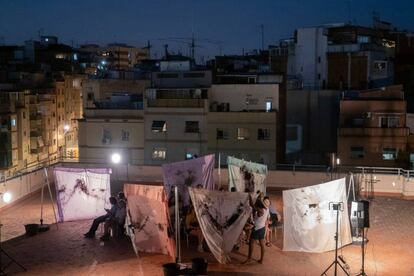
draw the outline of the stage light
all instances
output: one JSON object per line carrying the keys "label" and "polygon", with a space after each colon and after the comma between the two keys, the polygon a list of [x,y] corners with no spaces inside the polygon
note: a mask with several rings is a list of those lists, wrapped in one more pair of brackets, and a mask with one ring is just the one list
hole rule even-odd
{"label": "stage light", "polygon": [[4,193],[2,198],[3,198],[4,203],[8,203],[10,202],[12,198],[12,194],[10,192],[6,192]]}
{"label": "stage light", "polygon": [[111,159],[112,163],[116,164],[120,163],[121,159],[121,155],[118,153],[113,153],[111,157]]}

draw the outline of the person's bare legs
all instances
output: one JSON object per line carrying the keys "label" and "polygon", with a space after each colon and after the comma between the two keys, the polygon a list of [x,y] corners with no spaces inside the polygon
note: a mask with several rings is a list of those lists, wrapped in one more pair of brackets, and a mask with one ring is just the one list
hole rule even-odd
{"label": "person's bare legs", "polygon": [[248,257],[243,263],[243,264],[248,262],[253,259],[251,258],[253,253],[253,251],[254,239],[250,238],[248,252]]}
{"label": "person's bare legs", "polygon": [[265,241],[266,240],[263,239],[259,240],[259,241],[261,252],[260,259],[258,261],[259,263],[263,263],[263,261],[265,250]]}

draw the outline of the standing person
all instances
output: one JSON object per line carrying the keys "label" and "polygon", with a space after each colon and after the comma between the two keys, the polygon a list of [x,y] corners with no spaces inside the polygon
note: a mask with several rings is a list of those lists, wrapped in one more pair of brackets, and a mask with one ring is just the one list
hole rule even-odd
{"label": "standing person", "polygon": [[276,228],[279,218],[278,217],[280,216],[277,211],[276,209],[271,202],[269,197],[265,195],[264,200],[269,200],[270,204],[268,210],[269,208],[269,218],[267,223],[266,232],[265,236],[266,246],[270,247],[271,245],[270,236],[271,232],[271,228]]}
{"label": "standing person", "polygon": [[201,229],[193,206],[191,204],[190,209],[190,210],[185,219],[186,230],[188,233],[193,235],[197,237],[198,241],[198,245],[197,250],[200,252],[204,252],[203,245],[204,237]]}
{"label": "standing person", "polygon": [[116,197],[112,196],[109,199],[111,206],[112,204],[111,209],[106,209],[105,207],[106,214],[98,217],[95,219],[94,220],[89,231],[86,233],[84,235],[85,238],[93,238],[95,237],[95,233],[100,223],[102,223],[115,217],[117,210],[117,201]]}
{"label": "standing person", "polygon": [[266,225],[269,215],[269,209],[270,203],[269,199],[264,199],[263,202],[256,202],[256,213],[254,217],[254,228],[250,238],[248,256],[247,260],[243,263],[249,262],[252,258],[254,241],[257,240],[259,241],[261,251],[260,258],[258,261],[259,263],[263,263],[263,261],[265,250],[265,239]]}

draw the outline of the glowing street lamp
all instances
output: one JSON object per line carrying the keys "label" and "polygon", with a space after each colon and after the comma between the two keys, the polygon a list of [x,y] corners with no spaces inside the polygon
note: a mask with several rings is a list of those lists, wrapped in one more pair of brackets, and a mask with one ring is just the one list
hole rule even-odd
{"label": "glowing street lamp", "polygon": [[111,155],[111,159],[112,163],[117,164],[119,164],[121,161],[121,155],[118,153],[114,153]]}
{"label": "glowing street lamp", "polygon": [[66,132],[69,131],[70,127],[70,125],[66,124],[64,125],[64,129]]}

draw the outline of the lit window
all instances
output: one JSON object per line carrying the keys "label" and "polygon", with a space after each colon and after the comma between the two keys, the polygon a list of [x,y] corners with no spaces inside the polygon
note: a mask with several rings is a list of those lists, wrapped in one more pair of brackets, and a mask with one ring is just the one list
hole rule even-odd
{"label": "lit window", "polygon": [[12,118],[14,119],[11,119],[11,126],[16,126],[16,119]]}
{"label": "lit window", "polygon": [[156,148],[154,149],[153,150],[152,155],[152,159],[157,160],[165,160],[166,158],[166,149],[164,148]]}
{"label": "lit window", "polygon": [[228,130],[224,129],[217,129],[216,132],[216,139],[219,140],[228,140],[229,138]]}
{"label": "lit window", "polygon": [[197,121],[186,121],[185,124],[185,132],[188,133],[198,133],[199,131],[199,122]]}
{"label": "lit window", "polygon": [[266,112],[270,112],[272,109],[272,102],[270,101],[266,101]]}
{"label": "lit window", "polygon": [[396,149],[394,148],[383,148],[383,152],[382,156],[383,158],[381,159],[386,160],[395,160],[396,158]]}
{"label": "lit window", "polygon": [[248,140],[249,138],[249,130],[246,128],[238,128],[237,135],[238,133],[237,138],[239,140]]}
{"label": "lit window", "polygon": [[166,132],[167,130],[167,128],[166,121],[153,121],[152,124],[151,131],[154,132]]}
{"label": "lit window", "polygon": [[259,128],[258,131],[258,138],[256,139],[261,140],[270,140],[270,131],[269,129],[265,129]]}
{"label": "lit window", "polygon": [[356,159],[364,158],[364,147],[360,146],[351,146],[351,158]]}

